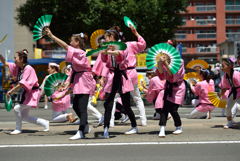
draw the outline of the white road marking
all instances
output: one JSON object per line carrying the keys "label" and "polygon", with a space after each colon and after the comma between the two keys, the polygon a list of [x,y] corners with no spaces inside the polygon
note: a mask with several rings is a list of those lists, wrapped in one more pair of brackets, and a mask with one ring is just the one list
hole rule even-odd
{"label": "white road marking", "polygon": [[239,144],[240,142],[240,141],[201,141],[197,142],[132,142],[126,143],[128,142],[122,143],[95,143],[77,144],[30,144],[26,145],[28,144],[10,145],[0,145],[0,148],[11,148],[34,147],[72,147],[89,146],[106,146],[131,145],[179,145],[196,144]]}

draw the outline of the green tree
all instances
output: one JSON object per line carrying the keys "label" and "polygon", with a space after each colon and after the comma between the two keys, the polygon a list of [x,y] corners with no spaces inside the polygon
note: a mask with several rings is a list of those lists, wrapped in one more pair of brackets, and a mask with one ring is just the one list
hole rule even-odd
{"label": "green tree", "polygon": [[166,40],[174,37],[174,32],[177,26],[181,25],[181,16],[178,14],[182,11],[184,11],[187,5],[187,0],[71,0],[73,1],[65,0],[43,0],[39,1],[33,0],[26,0],[28,1],[17,9],[17,20],[20,25],[24,25],[28,27],[31,32],[37,19],[44,14],[53,14],[53,19],[50,27],[54,34],[65,40],[67,40],[72,33],[86,32],[89,35],[97,29],[107,29],[114,25],[117,25],[121,27],[127,40],[134,40],[133,36],[128,28],[124,25],[123,16],[129,16],[137,25],[138,32],[145,38],[149,47],[157,43],[166,41]]}

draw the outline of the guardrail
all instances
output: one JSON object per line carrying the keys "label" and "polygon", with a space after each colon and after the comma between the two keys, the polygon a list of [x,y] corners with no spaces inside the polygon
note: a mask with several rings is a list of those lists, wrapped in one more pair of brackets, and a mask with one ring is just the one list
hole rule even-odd
{"label": "guardrail", "polygon": [[240,24],[240,19],[226,19],[226,24]]}
{"label": "guardrail", "polygon": [[197,25],[203,25],[216,24],[216,20],[210,19],[197,19],[196,22]]}
{"label": "guardrail", "polygon": [[238,39],[240,40],[240,32],[232,32],[230,33],[226,33],[226,37],[229,39],[239,40]]}
{"label": "guardrail", "polygon": [[240,5],[226,5],[225,8],[225,10],[230,11],[240,11]]}
{"label": "guardrail", "polygon": [[214,5],[204,5],[202,6],[196,6],[196,11],[202,11],[200,12],[204,11],[208,12],[209,11],[216,11],[216,6]]}

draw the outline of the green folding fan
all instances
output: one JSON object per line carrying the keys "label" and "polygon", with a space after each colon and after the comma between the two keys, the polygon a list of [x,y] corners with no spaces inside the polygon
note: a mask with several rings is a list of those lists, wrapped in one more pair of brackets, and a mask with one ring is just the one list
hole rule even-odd
{"label": "green folding fan", "polygon": [[57,90],[62,86],[67,78],[67,75],[62,73],[57,73],[50,75],[46,80],[44,87],[45,94],[48,96],[50,96]]}
{"label": "green folding fan", "polygon": [[124,22],[126,26],[130,28],[130,25],[134,27],[136,30],[136,26],[130,18],[126,16],[124,16]]}
{"label": "green folding fan", "polygon": [[102,51],[107,49],[107,46],[103,46],[105,47],[101,47],[97,49],[91,50],[87,52],[86,56],[89,56],[94,55]]}
{"label": "green folding fan", "polygon": [[13,105],[11,97],[8,98],[5,94],[4,98],[5,104],[5,108],[8,112],[11,111],[12,107],[12,103]]}
{"label": "green folding fan", "polygon": [[114,46],[115,50],[124,50],[128,47],[127,46],[125,43],[116,41],[111,41],[113,42],[105,42],[101,45],[104,46],[111,46],[109,45]]}
{"label": "green folding fan", "polygon": [[52,19],[52,15],[44,15],[39,18],[38,19],[35,25],[34,24],[33,34],[33,38],[35,41],[42,38],[44,35],[44,29],[45,27],[49,27]]}
{"label": "green folding fan", "polygon": [[157,66],[158,57],[162,54],[167,54],[170,58],[170,62],[169,66],[170,70],[173,74],[176,74],[180,68],[180,67],[182,63],[182,59],[177,49],[170,45],[166,43],[159,43],[150,48],[147,54],[146,59],[146,64],[148,69],[151,69]]}

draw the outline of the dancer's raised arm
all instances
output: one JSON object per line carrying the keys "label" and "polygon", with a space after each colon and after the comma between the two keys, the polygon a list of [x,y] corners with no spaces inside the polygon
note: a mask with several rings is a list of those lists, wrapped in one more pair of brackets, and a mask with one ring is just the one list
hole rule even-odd
{"label": "dancer's raised arm", "polygon": [[54,35],[52,33],[50,29],[48,28],[46,28],[45,31],[46,35],[54,41],[59,45],[65,49],[66,51],[68,47],[68,46],[67,42],[66,44],[65,42]]}

